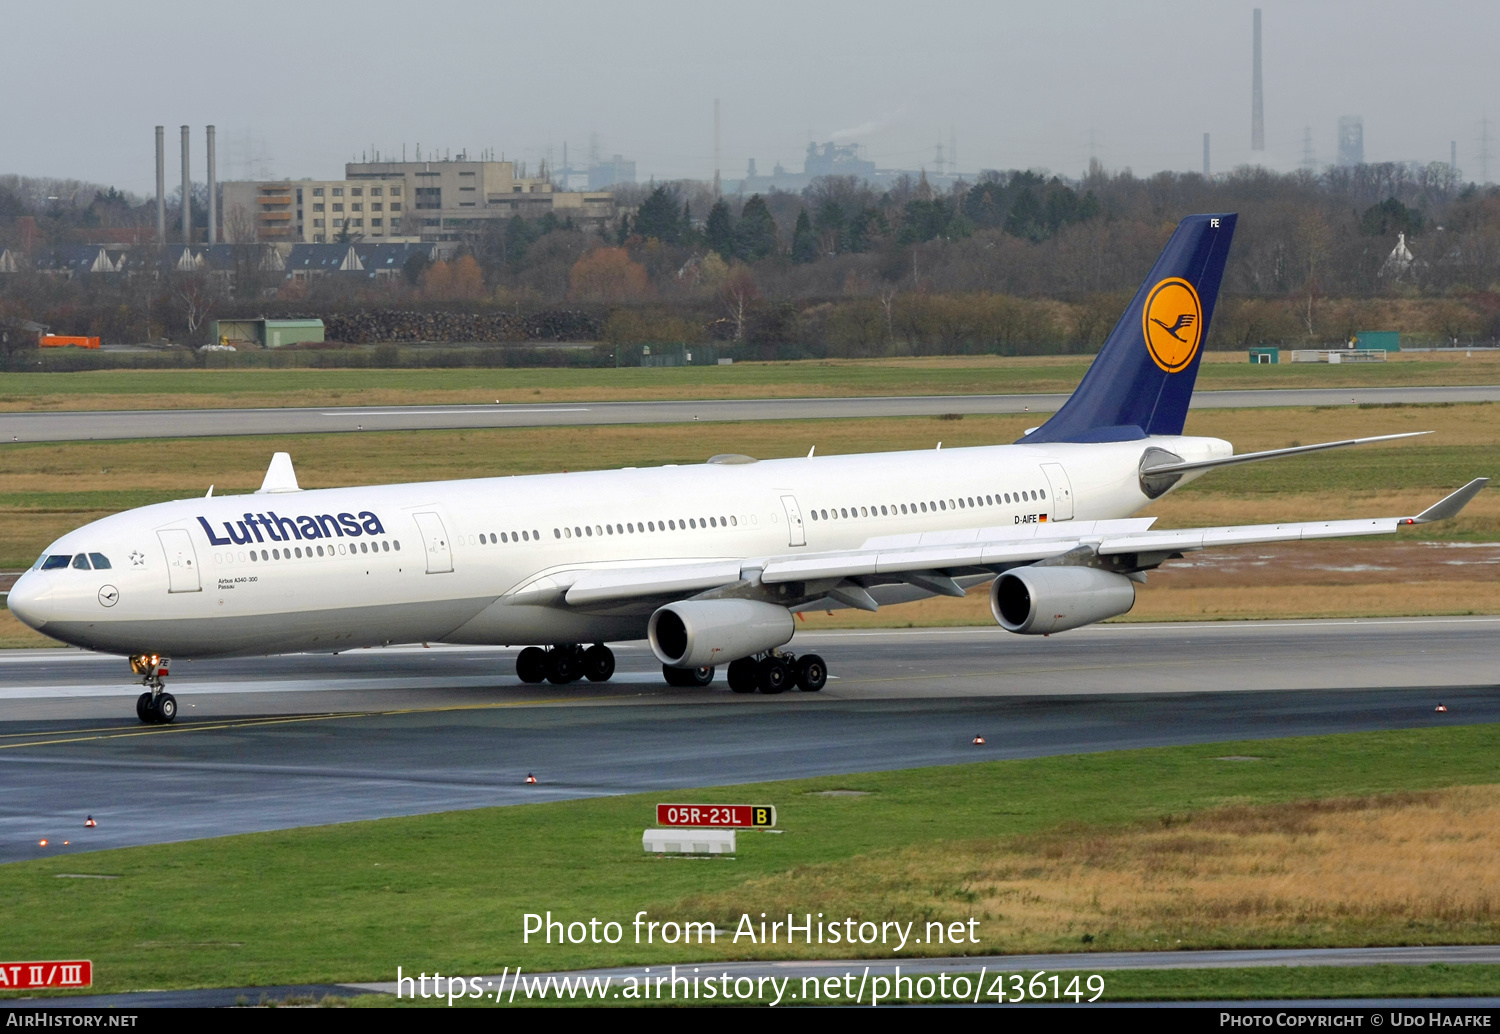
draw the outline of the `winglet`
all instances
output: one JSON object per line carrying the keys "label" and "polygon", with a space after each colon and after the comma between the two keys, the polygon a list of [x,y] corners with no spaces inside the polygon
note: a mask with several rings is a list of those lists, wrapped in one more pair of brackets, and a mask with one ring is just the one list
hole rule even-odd
{"label": "winglet", "polygon": [[1420,524],[1438,521],[1456,516],[1472,499],[1478,492],[1488,485],[1490,478],[1477,478],[1416,516],[1408,519],[1405,523]]}
{"label": "winglet", "polygon": [[285,452],[276,452],[273,457],[262,484],[256,494],[281,494],[301,491],[289,454]]}

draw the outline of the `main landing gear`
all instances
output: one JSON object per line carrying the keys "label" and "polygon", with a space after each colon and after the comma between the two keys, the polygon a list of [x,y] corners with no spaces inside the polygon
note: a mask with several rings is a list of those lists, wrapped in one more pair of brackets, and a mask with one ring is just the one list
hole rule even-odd
{"label": "main landing gear", "polygon": [[130,657],[131,671],[141,677],[141,683],[147,690],[138,697],[136,707],[138,718],[145,724],[169,724],[175,720],[178,710],[177,702],[172,694],[165,692],[163,679],[169,674],[169,659],[153,654],[137,654]]}
{"label": "main landing gear", "polygon": [[759,657],[749,657],[734,661],[728,667],[728,680],[731,690],[738,693],[780,694],[794,685],[803,692],[817,692],[823,688],[828,678],[826,663],[817,654],[808,654],[798,657],[786,651],[772,651]]}
{"label": "main landing gear", "polygon": [[524,683],[537,684],[546,681],[559,685],[570,683],[584,676],[591,682],[604,682],[611,678],[615,669],[615,660],[612,650],[600,643],[587,648],[574,644],[563,644],[546,650],[536,647],[527,647],[519,653],[516,663],[516,674]]}

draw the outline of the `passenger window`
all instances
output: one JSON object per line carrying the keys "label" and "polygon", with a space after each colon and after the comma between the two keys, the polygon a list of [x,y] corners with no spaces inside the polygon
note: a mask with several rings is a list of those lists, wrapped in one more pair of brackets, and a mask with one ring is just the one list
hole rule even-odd
{"label": "passenger window", "polygon": [[399,540],[393,540],[392,546],[395,551],[399,551],[400,549]]}
{"label": "passenger window", "polygon": [[42,570],[53,570],[67,567],[72,559],[72,555],[50,555],[42,566]]}
{"label": "passenger window", "polygon": [[559,528],[554,528],[554,538],[561,538],[561,532]]}
{"label": "passenger window", "polygon": [[95,570],[100,570],[111,569],[111,563],[104,554],[95,552],[89,554],[90,559]]}
{"label": "passenger window", "polygon": [[590,526],[586,526],[584,530],[589,537],[593,537],[593,528]]}
{"label": "passenger window", "polygon": [[1039,498],[1045,500],[1046,496],[1045,494],[1045,490],[1039,490]]}
{"label": "passenger window", "polygon": [[508,538],[507,533],[501,533],[500,538],[502,543],[508,543]]}
{"label": "passenger window", "polygon": [[390,550],[389,541],[382,541],[381,545],[383,552],[389,552]]}
{"label": "passenger window", "polygon": [[258,560],[257,551],[251,550],[249,554],[250,559],[253,563]]}
{"label": "passenger window", "polygon": [[86,570],[90,570],[90,565],[86,554],[78,554],[74,559],[72,565],[73,569]]}
{"label": "passenger window", "polygon": [[731,526],[737,526],[737,518],[731,515]]}

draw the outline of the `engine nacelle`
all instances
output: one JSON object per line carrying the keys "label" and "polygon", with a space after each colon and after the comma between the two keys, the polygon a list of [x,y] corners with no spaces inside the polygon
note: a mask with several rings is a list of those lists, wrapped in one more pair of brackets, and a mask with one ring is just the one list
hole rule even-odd
{"label": "engine nacelle", "polygon": [[648,638],[654,654],[665,665],[686,668],[723,664],[783,645],[792,638],[795,628],[794,618],[786,608],[772,603],[739,599],[682,601],[661,607],[652,614],[648,628]]}
{"label": "engine nacelle", "polygon": [[992,612],[997,622],[1008,631],[1020,634],[1048,634],[1075,628],[1129,612],[1135,601],[1134,583],[1123,575],[1082,566],[1021,567],[1005,573],[992,583],[990,595]]}

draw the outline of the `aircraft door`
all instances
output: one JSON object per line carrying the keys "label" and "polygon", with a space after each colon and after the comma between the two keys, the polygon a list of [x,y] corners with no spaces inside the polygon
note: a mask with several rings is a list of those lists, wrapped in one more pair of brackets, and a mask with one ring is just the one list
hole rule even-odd
{"label": "aircraft door", "polygon": [[1070,482],[1062,465],[1055,463],[1043,463],[1041,468],[1049,484],[1053,502],[1051,519],[1055,521],[1072,520],[1074,515],[1074,504]]}
{"label": "aircraft door", "polygon": [[189,532],[183,529],[167,529],[158,531],[158,536],[165,553],[169,578],[169,593],[185,593],[202,591],[195,550]]}
{"label": "aircraft door", "polygon": [[797,502],[794,496],[788,494],[781,497],[788,521],[789,541],[790,546],[806,546],[805,530],[802,516]]}
{"label": "aircraft door", "polygon": [[439,515],[433,511],[413,514],[423,541],[426,558],[426,573],[451,573],[453,569],[451,548],[445,527]]}

